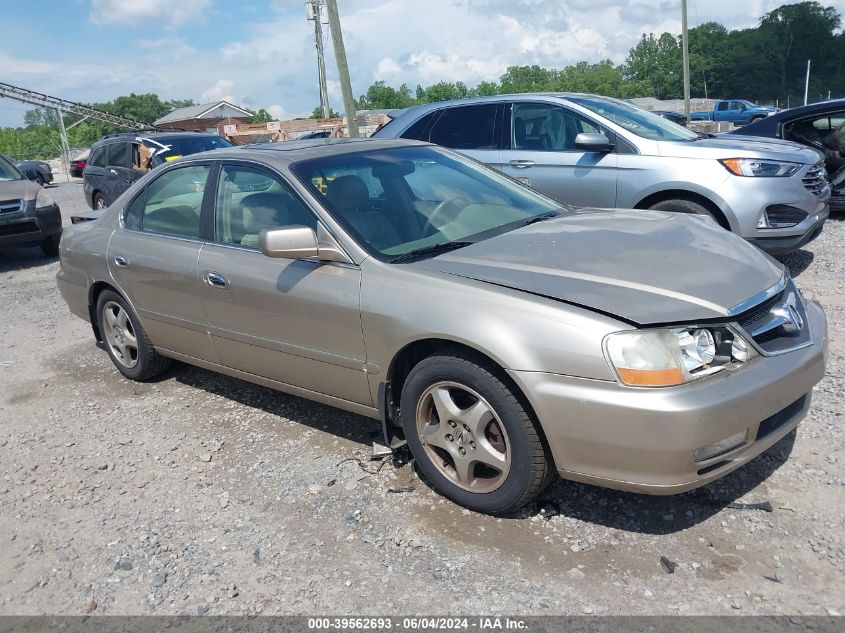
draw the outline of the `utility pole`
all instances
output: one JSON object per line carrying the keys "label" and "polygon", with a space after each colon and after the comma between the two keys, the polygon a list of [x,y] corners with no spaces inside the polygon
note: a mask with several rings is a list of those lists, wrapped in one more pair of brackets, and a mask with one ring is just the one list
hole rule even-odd
{"label": "utility pole", "polygon": [[804,105],[806,106],[808,102],[808,96],[809,84],[811,65],[811,61],[812,60],[808,59],[807,66],[806,78],[805,82]]}
{"label": "utility pole", "polygon": [[309,0],[306,4],[306,19],[314,22],[315,34],[315,42],[317,51],[320,103],[322,118],[330,118],[330,109],[328,99],[325,65],[324,48],[322,25],[322,13],[321,9],[324,4],[325,0]]}
{"label": "utility pole", "polygon": [[685,113],[687,124],[689,124],[691,111],[690,102],[690,80],[689,57],[688,34],[688,25],[687,0],[681,0],[682,12],[682,39],[683,61],[683,83],[684,91]]}
{"label": "utility pole", "polygon": [[344,46],[336,0],[325,0],[339,77],[350,138],[355,138],[359,136],[354,102],[346,55]]}

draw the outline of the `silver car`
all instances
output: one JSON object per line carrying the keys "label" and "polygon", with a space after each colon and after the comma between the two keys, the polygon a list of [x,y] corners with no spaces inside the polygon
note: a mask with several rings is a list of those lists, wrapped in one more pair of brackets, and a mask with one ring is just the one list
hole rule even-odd
{"label": "silver car", "polygon": [[389,140],[317,140],[220,150],[180,159],[150,173],[109,207],[70,227],[62,236],[59,287],[72,312],[90,323],[120,373],[133,380],[149,380],[176,359],[381,420],[388,442],[398,446],[403,437],[433,488],[468,508],[491,513],[510,512],[538,495],[553,475],[619,489],[664,494],[686,491],[734,471],[792,431],[808,411],[812,388],[825,374],[826,320],[820,305],[805,300],[779,264],[707,219],[662,211],[572,210],[470,159],[426,143]]}
{"label": "silver car", "polygon": [[785,254],[798,249],[819,235],[829,212],[830,189],[825,176],[823,157],[816,151],[787,141],[714,137],[696,133],[622,101],[592,95],[552,93],[496,96],[418,106],[396,113],[393,120],[376,133],[376,137],[419,139],[455,149],[491,166],[566,204],[591,207],[668,210],[710,216],[725,228],[749,240],[772,255]]}

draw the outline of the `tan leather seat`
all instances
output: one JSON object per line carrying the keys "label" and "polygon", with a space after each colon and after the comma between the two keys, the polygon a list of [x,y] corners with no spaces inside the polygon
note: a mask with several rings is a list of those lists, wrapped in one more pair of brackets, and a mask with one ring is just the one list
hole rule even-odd
{"label": "tan leather seat", "polygon": [[403,241],[395,228],[385,214],[372,208],[372,204],[366,184],[359,176],[349,175],[337,178],[329,183],[327,194],[327,199],[336,212],[347,222],[368,242],[381,252],[399,244]]}

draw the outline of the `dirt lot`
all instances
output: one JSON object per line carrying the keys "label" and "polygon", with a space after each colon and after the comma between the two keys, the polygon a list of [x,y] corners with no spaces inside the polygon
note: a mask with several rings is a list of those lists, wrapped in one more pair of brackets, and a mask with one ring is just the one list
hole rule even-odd
{"label": "dirt lot", "polygon": [[[414,476],[412,467],[369,461],[375,422],[184,365],[153,384],[124,381],[95,344],[89,326],[69,314],[53,279],[59,265],[34,249],[0,250],[0,570],[0,614],[303,614],[509,613],[514,614],[835,614],[845,611],[845,452],[843,442],[845,327],[845,220],[833,219],[821,237],[790,262],[800,285],[824,303],[831,326],[829,374],[816,390],[810,414],[798,431],[742,470],[699,491],[671,498],[637,496],[559,481],[524,515],[507,520],[475,515],[439,498]],[[51,187],[66,216],[85,208],[79,183]]]}

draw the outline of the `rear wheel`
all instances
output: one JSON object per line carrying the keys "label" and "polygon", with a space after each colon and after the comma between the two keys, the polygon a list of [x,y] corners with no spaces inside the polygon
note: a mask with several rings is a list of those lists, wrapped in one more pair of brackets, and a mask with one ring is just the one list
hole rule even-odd
{"label": "rear wheel", "polygon": [[105,209],[107,206],[105,199],[100,192],[95,192],[93,199],[93,209]]}
{"label": "rear wheel", "polygon": [[145,381],[163,372],[170,365],[170,360],[158,354],[146,334],[137,317],[123,297],[110,290],[104,290],[100,295],[97,302],[98,325],[108,353],[118,370],[126,377],[138,381]]}
{"label": "rear wheel", "polygon": [[460,350],[443,352],[425,359],[415,366],[409,375],[402,390],[401,415],[406,438],[422,473],[439,493],[472,510],[494,514],[511,512],[531,501],[545,488],[553,472],[550,459],[535,422],[510,385],[506,383],[499,369],[487,360]]}

